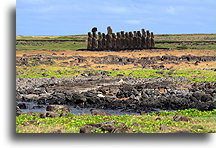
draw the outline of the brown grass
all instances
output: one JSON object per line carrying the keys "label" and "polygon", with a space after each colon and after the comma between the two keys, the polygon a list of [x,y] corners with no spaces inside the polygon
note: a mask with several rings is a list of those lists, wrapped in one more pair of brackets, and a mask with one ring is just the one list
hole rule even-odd
{"label": "brown grass", "polygon": [[[215,55],[215,51],[213,50],[162,50],[156,49],[154,50],[133,51],[129,52],[123,51],[119,52],[115,52],[109,51],[110,52],[104,51],[73,51],[69,50],[53,51],[42,51],[30,50],[20,51],[16,51],[16,56],[20,57],[24,54],[31,55],[39,54],[44,55],[51,55],[54,53],[58,54],[55,56],[83,56],[85,57],[90,56],[101,57],[111,55],[116,55],[122,57],[129,57],[133,58],[144,57],[169,55],[180,56],[185,55],[204,56],[211,56]],[[61,55],[63,53],[66,55]]]}

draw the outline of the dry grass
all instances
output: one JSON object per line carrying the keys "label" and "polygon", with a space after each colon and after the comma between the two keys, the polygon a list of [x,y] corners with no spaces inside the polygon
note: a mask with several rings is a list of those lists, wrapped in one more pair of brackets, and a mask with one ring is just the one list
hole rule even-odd
{"label": "dry grass", "polygon": [[[50,51],[44,51],[30,50],[20,51],[16,51],[16,56],[20,57],[24,54],[31,55],[39,54],[44,55],[51,55],[54,53],[58,54],[55,56],[83,56],[85,57],[90,56],[101,57],[111,55],[116,55],[122,57],[132,57],[130,58],[147,57],[158,56],[169,55],[180,56],[184,55],[203,56],[211,56],[215,55],[215,51],[211,50],[164,50],[154,49],[156,50],[152,50],[134,51],[127,52],[125,51],[118,52],[96,51],[74,51],[68,50]],[[62,55],[60,54],[64,53],[64,55]]]}

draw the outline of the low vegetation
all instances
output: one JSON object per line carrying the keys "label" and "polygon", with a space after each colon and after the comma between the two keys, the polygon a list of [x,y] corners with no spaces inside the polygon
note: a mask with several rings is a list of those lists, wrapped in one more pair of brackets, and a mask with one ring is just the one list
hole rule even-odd
{"label": "low vegetation", "polygon": [[216,79],[215,75],[215,71],[203,70],[188,69],[170,70],[165,70],[145,69],[137,69],[133,68],[133,69],[120,70],[112,71],[114,70],[99,69],[91,67],[89,68],[84,68],[81,66],[62,67],[57,64],[55,64],[51,66],[44,65],[36,66],[17,66],[17,77],[20,78],[49,78],[54,77],[59,78],[68,77],[72,77],[85,73],[95,75],[99,74],[99,75],[105,70],[107,73],[107,75],[114,76],[128,76],[138,78],[160,78],[179,77],[183,77],[187,79],[191,82],[198,82],[215,81]]}
{"label": "low vegetation", "polygon": [[[187,110],[181,110],[170,112],[165,111],[149,113],[146,113],[142,115],[123,115],[119,116],[115,115],[109,116],[95,116],[89,115],[83,114],[85,115],[79,115],[69,114],[66,116],[51,118],[50,117],[44,118],[40,118],[38,113],[32,113],[35,115],[20,115],[16,117],[16,127],[17,125],[16,132],[19,133],[80,133],[80,128],[88,124],[102,123],[108,121],[115,121],[122,124],[127,127],[131,128],[130,133],[173,133],[177,132],[182,133],[182,132],[191,133],[212,133],[216,132],[216,124],[215,120],[216,110],[203,112],[195,109],[189,109]],[[183,121],[174,121],[173,118],[176,115],[184,115],[189,120]],[[92,133],[107,133],[107,131],[103,131],[98,129],[92,131]],[[34,121],[34,124],[32,124],[28,121]]]}

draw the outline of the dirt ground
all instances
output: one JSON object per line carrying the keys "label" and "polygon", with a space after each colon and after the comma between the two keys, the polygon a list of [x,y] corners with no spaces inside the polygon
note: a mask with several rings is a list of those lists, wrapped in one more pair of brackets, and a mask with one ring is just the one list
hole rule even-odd
{"label": "dirt ground", "polygon": [[[116,52],[108,51],[77,51],[67,50],[49,51],[44,51],[30,50],[16,51],[16,55],[17,57],[21,57],[23,54],[32,55],[38,54],[45,55],[51,55],[55,52],[56,56],[85,56],[83,57],[92,56],[101,57],[111,55],[116,55],[122,57],[127,57],[136,58],[146,56],[144,57],[158,56],[169,55],[180,56],[184,55],[203,56],[211,56],[215,55],[215,51],[213,50],[167,50],[155,49],[151,49],[153,50],[149,50],[125,51]],[[64,55],[61,54],[65,53],[64,54]]]}

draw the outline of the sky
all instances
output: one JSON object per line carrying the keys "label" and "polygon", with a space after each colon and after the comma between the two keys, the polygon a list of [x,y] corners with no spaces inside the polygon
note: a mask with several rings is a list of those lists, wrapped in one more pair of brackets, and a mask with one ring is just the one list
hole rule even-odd
{"label": "sky", "polygon": [[216,33],[216,0],[16,0],[16,35],[76,35],[87,34],[93,27],[97,27],[98,31],[106,33],[107,26],[111,26],[114,32],[125,31],[125,32],[141,30],[143,28],[151,31],[157,34],[180,34],[203,33]]}

